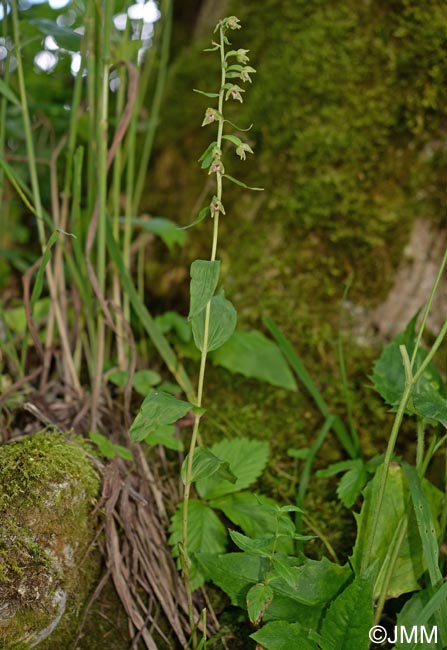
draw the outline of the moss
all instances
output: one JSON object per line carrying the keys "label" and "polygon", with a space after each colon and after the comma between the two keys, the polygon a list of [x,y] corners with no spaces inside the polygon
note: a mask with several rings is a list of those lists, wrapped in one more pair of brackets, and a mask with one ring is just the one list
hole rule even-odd
{"label": "moss", "polygon": [[48,430],[0,448],[0,517],[3,523],[0,537],[0,600],[4,605],[0,627],[0,642],[9,648],[25,649],[49,626],[58,623],[48,639],[38,644],[42,649],[67,646],[76,624],[76,618],[98,570],[98,558],[89,548],[95,531],[89,514],[99,490],[99,479],[91,463],[85,456],[85,447],[81,438],[74,437],[70,442],[61,434]]}

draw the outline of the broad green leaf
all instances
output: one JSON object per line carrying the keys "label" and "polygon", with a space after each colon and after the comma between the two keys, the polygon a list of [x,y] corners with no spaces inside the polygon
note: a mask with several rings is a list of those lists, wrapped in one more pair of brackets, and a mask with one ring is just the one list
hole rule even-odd
{"label": "broad green leaf", "polygon": [[[278,517],[273,508],[277,504],[274,500],[262,495],[257,495],[251,492],[239,492],[232,493],[210,501],[210,506],[223,512],[228,519],[241,528],[244,533],[250,537],[256,538],[266,534],[274,534],[278,526],[279,533],[287,533],[289,528],[285,525],[283,517],[280,518],[278,523]],[[294,545],[291,538],[281,537],[278,541],[277,550],[287,554],[292,554]]]}
{"label": "broad green leaf", "polygon": [[[237,313],[232,303],[220,294],[213,297],[210,302],[210,313],[207,349],[209,351],[215,350],[224,344],[232,335],[235,329],[237,321]],[[195,343],[198,349],[202,351],[204,339],[205,317],[205,309],[192,318],[192,329]]]}
{"label": "broad green leaf", "polygon": [[191,264],[190,275],[191,279],[190,286],[190,307],[188,320],[198,315],[206,306],[213,296],[219,279],[220,269],[220,261],[216,260],[212,261],[200,260],[196,260]]}
{"label": "broad green leaf", "polygon": [[214,499],[230,493],[241,491],[253,483],[261,474],[267,463],[269,450],[267,442],[247,439],[248,438],[236,438],[234,439],[226,439],[212,445],[211,450],[218,458],[228,462],[231,470],[238,480],[233,484],[216,476],[197,481],[196,488],[202,498]]}
{"label": "broad green leaf", "polygon": [[[192,565],[191,569],[192,585],[193,591],[204,583],[204,574],[195,559],[195,553],[219,554],[225,551],[228,538],[226,530],[224,526],[212,509],[199,500],[191,499],[188,506],[188,550]],[[180,503],[171,521],[169,542],[173,548],[173,554],[174,558],[179,558],[178,544],[182,542],[183,536],[182,528],[183,504]],[[213,554],[212,557],[220,557]]]}
{"label": "broad green leaf", "polygon": [[[405,372],[399,346],[404,345],[410,358],[413,354],[416,342],[416,333],[415,329],[418,313],[407,326],[405,331],[397,335],[383,350],[381,355],[374,365],[372,378],[374,386],[388,404],[392,406],[392,411],[396,410],[400,401],[405,388]],[[430,363],[414,387],[407,408],[408,413],[416,413],[424,417],[429,417],[447,423],[447,415],[446,388],[434,364]],[[427,352],[419,347],[416,355],[413,373],[417,371],[427,356]]]}
{"label": "broad green leaf", "polygon": [[286,389],[296,391],[297,389],[296,382],[288,365],[276,344],[264,336],[261,332],[255,330],[247,332],[235,332],[227,342],[218,350],[214,352],[211,358],[214,364],[219,365],[233,372],[238,372],[247,377],[255,378]]}
{"label": "broad green leaf", "polygon": [[260,583],[255,585],[248,591],[246,599],[249,618],[252,624],[259,625],[273,599],[274,593],[272,589],[269,585]]}
{"label": "broad green leaf", "polygon": [[369,644],[369,631],[373,624],[373,592],[374,582],[376,571],[369,570],[364,574],[357,577],[331,604],[322,625],[320,646],[323,650],[368,650]]}
{"label": "broad green leaf", "polygon": [[65,27],[59,26],[57,23],[47,19],[42,18],[40,19],[32,19],[28,22],[35,26],[43,34],[53,36],[60,47],[77,53],[81,47],[81,35]]}
{"label": "broad green leaf", "polygon": [[[378,560],[379,572],[375,587],[375,597],[381,593],[383,582],[383,564],[394,546],[396,532],[401,520],[407,523],[407,534],[402,544],[388,588],[387,597],[397,597],[402,594],[419,589],[418,580],[426,568],[423,558],[422,546],[410,498],[408,483],[401,467],[394,463],[389,469],[386,487],[380,512],[378,527],[375,533],[371,556],[371,564]],[[379,483],[383,470],[383,464],[363,491],[364,500],[360,514],[356,516],[358,531],[352,561],[357,573],[359,570],[367,539],[373,535],[372,524],[373,514],[378,496]],[[442,500],[442,493],[426,480],[422,482],[423,491],[433,514],[438,513]]]}
{"label": "broad green leaf", "polygon": [[150,434],[154,433],[162,426],[175,423],[179,419],[188,413],[193,407],[190,403],[180,400],[170,394],[161,392],[154,392],[145,398],[135,419],[130,428],[129,434],[133,442],[137,442],[147,438]]}
{"label": "broad green leaf", "polygon": [[[271,608],[274,608],[277,596],[284,605],[284,598],[291,600],[311,608],[326,604],[332,600],[352,574],[348,565],[342,566],[332,563],[325,558],[319,561],[310,560],[305,558],[303,563],[299,564],[299,560],[295,558],[289,558],[291,571],[295,576],[295,581],[293,585],[280,578],[271,579],[269,583],[275,593]],[[231,598],[232,604],[246,609],[246,595],[250,586],[264,581],[265,575],[270,568],[270,562],[268,558],[253,555],[246,553],[231,553],[223,555],[214,555],[202,553],[197,555],[197,559],[204,573]]]}
{"label": "broad green leaf", "polygon": [[172,252],[175,245],[183,246],[186,240],[186,236],[182,229],[180,228],[172,221],[163,217],[154,217],[150,219],[139,218],[135,217],[130,220],[133,225],[138,225],[148,232],[157,235]]}
{"label": "broad green leaf", "polygon": [[285,621],[274,621],[266,624],[259,630],[250,636],[250,637],[267,650],[318,650],[317,644],[308,638],[308,632],[298,623],[289,623]]}
{"label": "broad green leaf", "polygon": [[161,380],[160,375],[156,371],[150,370],[143,370],[135,372],[133,382],[133,386],[136,391],[142,396],[146,396],[152,391],[153,387],[159,384]]}
{"label": "broad green leaf", "polygon": [[151,446],[161,444],[167,448],[177,451],[183,451],[184,447],[183,442],[174,436],[175,432],[175,426],[171,424],[167,424],[159,427],[144,438],[145,443]]}
{"label": "broad green leaf", "polygon": [[186,226],[179,228],[179,230],[185,230],[190,228],[196,225],[205,219],[205,218],[210,211],[210,207],[209,205],[201,209],[196,218],[192,223]]}
{"label": "broad green leaf", "polygon": [[96,444],[101,454],[106,458],[112,458],[119,456],[124,459],[129,461],[133,460],[133,455],[131,451],[125,447],[113,443],[105,436],[99,433],[94,432],[90,432],[89,435],[90,439]]}
{"label": "broad green leaf", "polygon": [[20,101],[11,88],[4,80],[0,79],[0,92],[8,101],[14,105],[19,108],[21,107]]}
{"label": "broad green leaf", "polygon": [[[3,312],[4,319],[7,326],[10,330],[16,333],[21,334],[25,333],[27,325],[25,310],[23,306],[9,308]],[[33,314],[33,318],[36,324],[39,323],[47,317],[51,302],[49,298],[42,298],[35,303]]]}
{"label": "broad green leaf", "polygon": [[181,393],[181,389],[178,384],[172,382],[166,381],[167,382],[162,382],[158,387],[159,390],[174,395]]}
{"label": "broad green leaf", "polygon": [[[196,481],[209,478],[215,475],[218,479],[230,481],[232,483],[236,483],[236,477],[230,469],[229,463],[219,458],[208,449],[204,448],[196,448],[192,463],[192,468],[191,481]],[[188,460],[188,455],[184,461],[182,466],[181,473],[182,480],[185,485],[186,481],[186,475]]]}
{"label": "broad green leaf", "polygon": [[252,187],[249,186],[235,178],[227,174],[224,174],[223,177],[229,180],[235,184],[244,188],[247,189],[254,191],[263,191],[264,188]]}
{"label": "broad green leaf", "polygon": [[274,535],[265,536],[255,539],[246,536],[236,531],[229,530],[230,536],[233,542],[243,551],[253,555],[258,555],[266,557],[270,557],[272,553],[275,537]]}

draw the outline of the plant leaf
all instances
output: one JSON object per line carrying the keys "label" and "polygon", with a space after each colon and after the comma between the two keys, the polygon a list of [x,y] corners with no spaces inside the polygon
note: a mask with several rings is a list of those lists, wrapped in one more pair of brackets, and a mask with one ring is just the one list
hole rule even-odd
{"label": "plant leaf", "polygon": [[[225,495],[209,502],[210,506],[223,512],[228,519],[241,528],[244,533],[250,537],[256,538],[266,534],[274,534],[277,528],[279,533],[285,534],[289,532],[288,526],[284,523],[284,515],[279,518],[274,509],[276,505],[275,501],[263,495],[257,495],[251,492],[238,492]],[[281,537],[277,543],[277,550],[287,554],[292,554],[293,550],[293,542],[291,538]]]}
{"label": "plant leaf", "polygon": [[193,91],[200,94],[205,96],[209,98],[217,98],[219,97],[219,93],[211,92],[205,92],[197,89],[193,89]]}
{"label": "plant leaf", "polygon": [[215,476],[197,481],[196,488],[199,495],[203,498],[213,499],[230,493],[241,491],[253,483],[261,474],[267,463],[269,450],[267,442],[247,439],[248,438],[238,438],[234,439],[226,439],[212,445],[211,450],[218,458],[228,462],[232,473],[238,478],[234,484]]}
{"label": "plant leaf", "polygon": [[96,444],[101,454],[106,458],[112,458],[119,456],[124,459],[129,461],[133,460],[133,455],[130,449],[123,446],[112,443],[107,437],[99,433],[94,432],[90,432],[89,435],[90,439]]}
{"label": "plant leaf", "polygon": [[233,143],[234,145],[239,146],[243,144],[242,140],[236,136],[232,135],[223,135],[222,138],[227,140]]}
{"label": "plant leaf", "polygon": [[247,609],[251,623],[255,625],[259,625],[265,613],[272,601],[274,594],[273,590],[269,585],[260,583],[255,585],[248,591],[246,599],[247,601]]}
{"label": "plant leaf", "polygon": [[224,174],[223,177],[226,178],[235,184],[246,189],[248,189],[254,191],[264,191],[264,188],[252,187],[251,187],[247,185],[241,181],[227,174]]}
{"label": "plant leaf", "polygon": [[359,576],[333,601],[323,622],[320,643],[322,650],[368,650],[369,644],[369,631],[373,624],[373,591],[376,570],[370,570]]}
{"label": "plant leaf", "polygon": [[252,555],[258,555],[270,558],[275,539],[274,535],[265,536],[255,539],[246,536],[236,531],[229,530],[229,533],[232,540],[241,550]]}
{"label": "plant leaf", "polygon": [[217,142],[213,140],[208,146],[202,154],[198,160],[201,164],[201,169],[205,169],[209,168],[213,158],[213,152],[216,146],[217,146]]}
{"label": "plant leaf", "polygon": [[[194,591],[204,583],[204,574],[195,558],[195,553],[202,553],[215,554],[225,552],[228,538],[226,529],[213,510],[201,501],[190,499],[188,506],[188,551],[191,561],[191,586]],[[183,536],[183,504],[179,504],[171,521],[169,542],[173,549],[173,556],[178,559],[179,555],[178,544],[182,542]]]}
{"label": "plant leaf", "polygon": [[188,319],[192,318],[201,312],[206,306],[213,296],[219,279],[220,269],[221,264],[219,260],[210,261],[196,259],[191,265],[190,274],[191,278],[190,287],[190,309]]}
{"label": "plant leaf", "polygon": [[281,620],[267,623],[258,631],[249,636],[266,650],[318,650],[316,643],[308,638],[308,632],[300,623],[290,623]]}
{"label": "plant leaf", "polygon": [[11,88],[4,80],[0,79],[0,93],[12,104],[19,108],[21,107],[20,101],[16,95]]}
{"label": "plant leaf", "polygon": [[180,400],[170,394],[161,392],[154,392],[145,398],[135,419],[130,428],[129,434],[132,441],[137,442],[147,438],[150,434],[154,433],[163,425],[173,424],[179,419],[188,413],[193,407],[190,403]]}
{"label": "plant leaf", "polygon": [[237,372],[245,376],[265,381],[273,385],[295,391],[297,390],[296,382],[288,365],[276,344],[257,330],[246,332],[235,332],[231,337],[218,351],[214,352],[211,358],[213,363],[233,372]]}
{"label": "plant leaf", "polygon": [[190,228],[196,225],[205,219],[205,218],[210,211],[210,206],[208,205],[201,209],[196,218],[192,223],[186,226],[179,228],[179,230],[185,230]]}
{"label": "plant leaf", "polygon": [[156,317],[155,321],[161,332],[164,333],[174,330],[181,341],[185,343],[191,342],[192,334],[191,327],[186,318],[174,311],[168,311]]}
{"label": "plant leaf", "polygon": [[[417,527],[413,510],[409,501],[409,486],[402,469],[398,464],[394,464],[389,468],[386,486],[381,509],[378,527],[374,535],[374,541],[371,556],[371,564],[378,560],[378,564],[381,568],[394,543],[394,536],[402,519],[407,521],[407,534],[402,544],[388,588],[387,597],[397,597],[404,593],[419,590],[418,580],[426,568],[423,559],[422,545]],[[378,468],[374,477],[368,484],[363,492],[364,500],[360,514],[355,516],[357,521],[358,529],[352,560],[354,568],[358,573],[366,540],[374,533],[371,529],[372,521],[372,516],[377,498],[380,480],[383,470],[383,465]],[[442,500],[442,493],[425,479],[422,484],[425,496],[433,513],[439,512]],[[383,573],[379,573],[375,587],[375,597],[381,593],[383,582]]]}
{"label": "plant leaf", "polygon": [[183,231],[183,229],[178,227],[174,222],[164,217],[142,218],[135,217],[130,220],[133,225],[138,225],[148,232],[157,235],[172,252],[175,245],[184,246],[186,239],[186,235]]}
{"label": "plant leaf", "polygon": [[144,438],[145,443],[151,446],[161,444],[167,448],[177,451],[183,451],[184,447],[182,441],[174,437],[175,431],[175,426],[171,424],[167,424],[159,427]]}
{"label": "plant leaf", "polygon": [[29,23],[35,26],[43,34],[53,36],[60,47],[77,53],[81,48],[81,35],[76,32],[65,27],[59,26],[56,22],[42,18],[28,20]]}
{"label": "plant leaf", "polygon": [[[210,316],[207,349],[209,351],[215,350],[225,343],[231,336],[235,329],[237,321],[237,313],[231,302],[219,293],[210,300]],[[197,348],[202,351],[204,337],[205,317],[205,310],[203,310],[192,318],[192,328],[194,340]]]}
{"label": "plant leaf", "polygon": [[[226,480],[232,483],[236,483],[236,477],[231,470],[228,462],[219,458],[207,448],[198,448],[195,451],[192,463],[192,470],[191,479],[193,482],[201,479],[206,479],[215,475],[220,479]],[[188,460],[188,455],[182,465],[181,475],[183,483],[186,484],[186,472]]]}
{"label": "plant leaf", "polygon": [[133,380],[133,386],[136,392],[145,397],[151,392],[154,386],[158,385],[161,381],[161,376],[155,371],[147,369],[135,372]]}

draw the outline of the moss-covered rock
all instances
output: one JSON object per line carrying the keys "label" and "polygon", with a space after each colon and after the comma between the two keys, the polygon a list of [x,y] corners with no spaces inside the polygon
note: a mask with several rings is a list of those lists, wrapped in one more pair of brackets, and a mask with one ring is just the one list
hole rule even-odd
{"label": "moss-covered rock", "polygon": [[61,434],[48,430],[0,448],[0,647],[17,650],[24,650],[38,646],[43,649],[68,647],[70,637],[76,625],[76,618],[97,573],[99,559],[92,554],[90,546],[95,534],[95,528],[90,516],[100,485],[99,477],[88,459],[81,439],[67,439]]}

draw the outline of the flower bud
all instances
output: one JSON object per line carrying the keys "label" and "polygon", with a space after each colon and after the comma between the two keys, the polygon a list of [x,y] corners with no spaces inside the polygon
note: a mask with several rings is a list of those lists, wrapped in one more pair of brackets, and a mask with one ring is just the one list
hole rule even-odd
{"label": "flower bud", "polygon": [[247,54],[250,50],[242,49],[238,49],[236,52],[236,58],[239,64],[245,65],[249,60],[249,56],[248,58]]}
{"label": "flower bud", "polygon": [[204,121],[203,119],[202,126],[204,126],[210,124],[216,121],[220,118],[220,116],[219,112],[215,109],[211,108],[207,108],[205,114]]}

